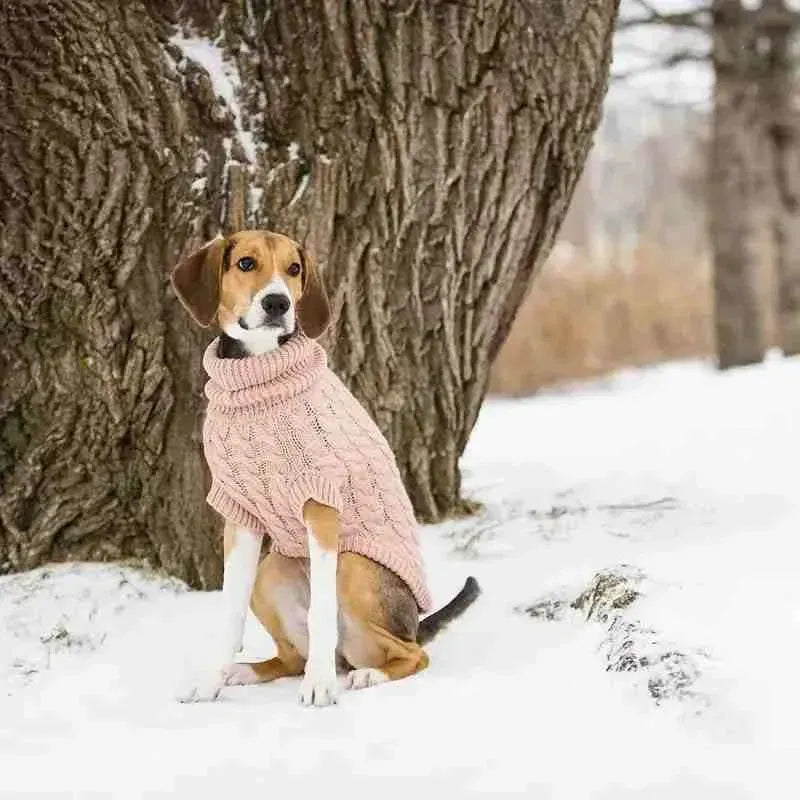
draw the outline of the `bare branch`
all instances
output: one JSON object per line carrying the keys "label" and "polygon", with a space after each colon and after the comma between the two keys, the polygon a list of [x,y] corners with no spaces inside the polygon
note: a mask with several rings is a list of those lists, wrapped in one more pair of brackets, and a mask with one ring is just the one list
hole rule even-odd
{"label": "bare branch", "polygon": [[710,30],[711,22],[708,7],[701,7],[679,11],[662,12],[647,0],[636,0],[637,4],[643,14],[627,19],[621,19],[617,25],[617,30],[625,30],[637,27],[654,24],[705,31]]}
{"label": "bare branch", "polygon": [[654,60],[647,64],[619,73],[612,73],[611,80],[621,82],[637,76],[668,69],[684,63],[710,63],[712,54],[708,51],[686,50],[679,50]]}
{"label": "bare branch", "polygon": [[[639,15],[617,21],[617,31],[623,31],[650,25],[660,25],[668,27],[688,29],[710,32],[712,23],[710,4],[678,11],[662,11],[649,0],[634,0],[639,10]],[[781,2],[772,2],[768,0],[761,7],[754,9],[739,8],[740,16],[736,24],[744,23],[759,32],[769,34],[772,29],[784,29],[795,30],[800,28],[800,12],[788,7]],[[723,21],[718,20],[717,24],[724,25]]]}

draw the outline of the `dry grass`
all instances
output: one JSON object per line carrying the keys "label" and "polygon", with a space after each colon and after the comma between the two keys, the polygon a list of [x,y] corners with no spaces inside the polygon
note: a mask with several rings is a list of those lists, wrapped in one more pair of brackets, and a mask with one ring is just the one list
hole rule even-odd
{"label": "dry grass", "polygon": [[529,394],[544,386],[605,373],[626,366],[644,365],[673,359],[711,355],[713,338],[711,277],[707,265],[698,266],[698,259],[682,259],[641,249],[633,257],[629,268],[598,268],[577,257],[551,259],[535,281],[495,362],[490,383],[490,392],[511,395]]}

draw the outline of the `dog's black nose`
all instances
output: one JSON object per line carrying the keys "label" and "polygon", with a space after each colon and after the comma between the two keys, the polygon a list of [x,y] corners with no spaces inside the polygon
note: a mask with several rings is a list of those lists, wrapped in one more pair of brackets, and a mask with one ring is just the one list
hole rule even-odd
{"label": "dog's black nose", "polygon": [[286,295],[278,293],[265,295],[261,301],[263,309],[269,317],[276,317],[284,315],[289,310],[290,304],[290,300]]}

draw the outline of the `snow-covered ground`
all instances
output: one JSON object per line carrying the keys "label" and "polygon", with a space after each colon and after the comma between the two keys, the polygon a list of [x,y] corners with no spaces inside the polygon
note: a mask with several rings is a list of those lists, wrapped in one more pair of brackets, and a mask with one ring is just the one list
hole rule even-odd
{"label": "snow-covered ground", "polygon": [[[185,591],[177,583],[119,567],[63,566],[0,579],[0,798],[19,793],[143,797],[379,796],[460,797],[478,791],[548,798],[681,798],[685,800],[798,797],[800,620],[800,492],[800,361],[775,359],[765,365],[720,375],[701,364],[682,364],[623,374],[606,381],[519,401],[495,400],[486,404],[464,460],[466,490],[486,505],[483,515],[423,531],[433,594],[444,603],[471,572],[485,588],[480,602],[431,645],[431,669],[405,681],[342,695],[337,707],[307,710],[296,703],[297,681],[228,689],[216,704],[180,705],[171,698],[186,669],[186,654],[201,654],[216,596]],[[625,578],[619,608],[569,605],[607,568]],[[269,656],[271,646],[251,619],[246,642],[249,656]]]}

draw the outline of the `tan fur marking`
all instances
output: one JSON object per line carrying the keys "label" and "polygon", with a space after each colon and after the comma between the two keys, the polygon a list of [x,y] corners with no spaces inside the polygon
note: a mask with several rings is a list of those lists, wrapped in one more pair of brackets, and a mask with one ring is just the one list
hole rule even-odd
{"label": "tan fur marking", "polygon": [[311,534],[323,549],[334,552],[338,550],[338,546],[340,527],[339,513],[333,508],[310,499],[303,505],[303,516]]}
{"label": "tan fur marking", "polygon": [[408,587],[389,570],[371,559],[356,553],[344,553],[340,555],[338,575],[338,591],[340,607],[354,619],[369,620],[389,630],[406,640],[416,640],[418,613],[416,603]]}
{"label": "tan fur marking", "polygon": [[249,664],[258,678],[258,682],[267,682],[285,677],[289,677],[298,676],[303,674],[305,661],[300,657],[299,661],[288,658],[285,653],[283,656],[278,656],[268,660]]}
{"label": "tan fur marking", "polygon": [[383,654],[383,663],[360,664],[355,666],[377,667],[386,674],[389,680],[398,680],[416,673],[426,668],[429,664],[429,658],[423,649],[415,642],[405,642],[393,636],[383,629],[371,623],[367,623],[369,630],[369,635],[375,647],[381,650]]}

